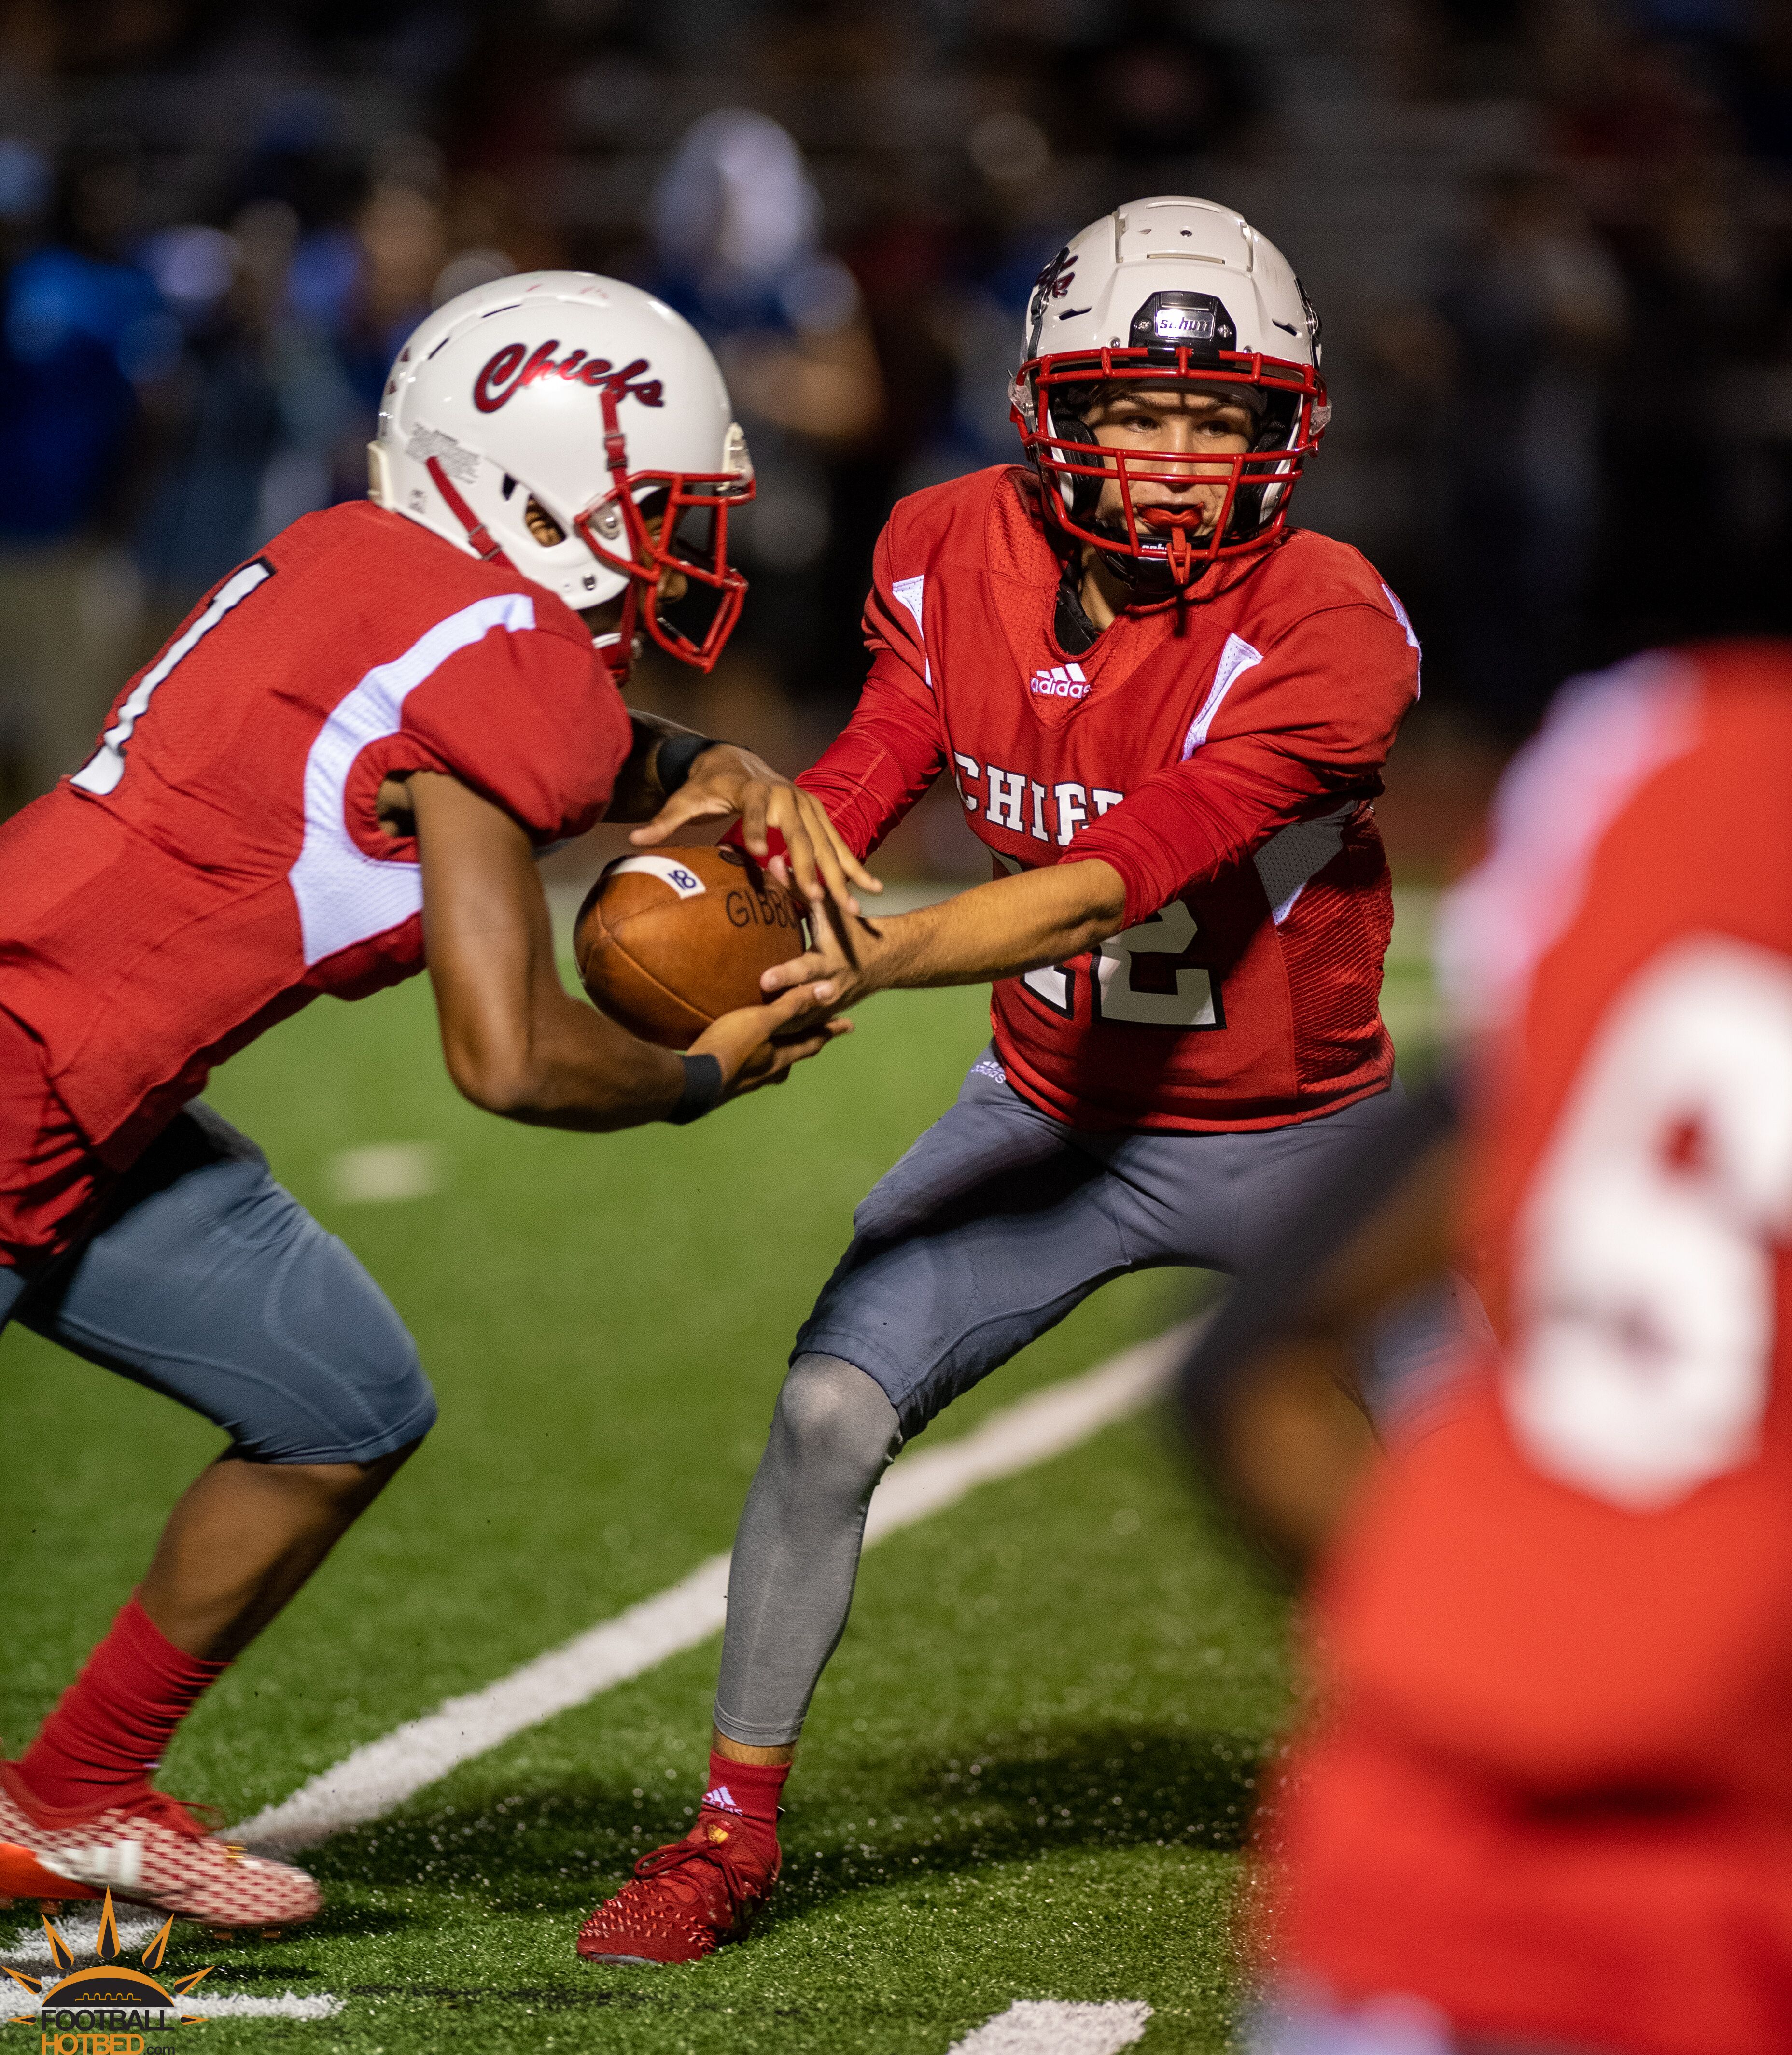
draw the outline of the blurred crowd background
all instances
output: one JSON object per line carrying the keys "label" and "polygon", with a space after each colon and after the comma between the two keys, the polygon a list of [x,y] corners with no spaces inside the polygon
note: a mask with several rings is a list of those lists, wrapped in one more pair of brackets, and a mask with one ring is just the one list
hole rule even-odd
{"label": "blurred crowd background", "polygon": [[[1006,400],[1029,282],[1069,232],[1128,197],[1186,191],[1234,205],[1288,252],[1321,313],[1336,421],[1296,503],[1296,519],[1361,546],[1405,598],[1426,644],[1426,692],[1391,839],[1422,865],[1448,838],[1429,818],[1480,787],[1566,673],[1667,637],[1786,625],[1792,520],[1792,6],[1769,0],[0,0],[0,805],[15,806],[81,758],[116,688],[210,583],[297,515],[364,491],[364,449],[388,360],[432,304],[512,270],[570,264],[637,280],[685,311],[716,346],[737,397],[762,479],[738,553],[753,584],[742,630],[714,680],[648,673],[640,692],[803,761],[849,711],[863,669],[857,623],[875,534],[897,495],[1017,453]],[[950,809],[910,838],[909,862],[951,866]]]}

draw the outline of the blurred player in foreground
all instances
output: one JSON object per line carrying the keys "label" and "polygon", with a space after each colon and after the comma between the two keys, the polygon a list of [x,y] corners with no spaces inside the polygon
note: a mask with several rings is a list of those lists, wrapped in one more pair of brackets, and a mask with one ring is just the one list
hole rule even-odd
{"label": "blurred player in foreground", "polygon": [[[1483,1351],[1444,1411],[1388,1460],[1351,1515],[1321,1578],[1316,1627],[1329,1702],[1266,1814],[1268,1913],[1260,1953],[1272,1989],[1252,2045],[1273,2055],[1771,2055],[1792,2037],[1792,651],[1762,644],[1644,658],[1573,690],[1506,781],[1492,853],[1447,914],[1447,965],[1485,1028],[1468,1114],[1466,1218],[1501,1346]],[[1435,1231],[1412,1216],[1398,1239],[1421,1268],[1436,1253]]]}
{"label": "blurred player in foreground", "polygon": [[[727,511],[751,491],[750,467],[714,360],[683,320],[637,290],[583,274],[538,274],[463,295],[419,329],[394,368],[372,455],[372,499],[301,519],[223,582],[124,694],[88,763],[0,830],[0,1324],[10,1317],[199,1410],[231,1439],[175,1507],[144,1580],[20,1761],[0,1765],[0,1896],[116,1895],[222,1925],[273,1925],[311,1916],[318,1895],[305,1873],[226,1844],[148,1781],[176,1725],[219,1671],[289,1600],[428,1430],[435,1409],[410,1337],[369,1276],[274,1182],[260,1152],[194,1098],[212,1066],[322,992],[352,1000],[429,968],[449,1071],[468,1098],[506,1118],[586,1131],[696,1118],[727,1097],[778,1079],[825,1039],[812,1028],[783,1041],[800,996],[723,1016],[682,1057],[639,1041],[561,989],[534,854],[604,817],[644,821],[692,768],[782,832],[798,882],[811,881],[821,814],[744,753],[627,712],[606,649],[626,658],[636,629],[706,669],[731,629],[744,587],[726,560]],[[697,636],[668,613],[688,586],[711,602]]]}
{"label": "blurred player in foreground", "polygon": [[[880,538],[866,618],[873,666],[852,723],[801,783],[863,857],[945,770],[1001,876],[936,908],[872,923],[843,903],[817,913],[818,949],[767,979],[841,1006],[878,989],[994,981],[994,1043],[973,1065],[958,1100],[859,1207],[853,1240],[801,1333],[735,1545],[709,1783],[690,1836],[652,1854],[580,1933],[580,1952],[599,1961],[690,1961],[742,1933],[778,1876],[778,1801],[816,1682],[845,1627],[870,1493],[896,1451],[949,1403],[1118,1273],[1167,1263],[1238,1270],[1392,1106],[1392,1051],[1377,1008],[1392,894],[1372,806],[1388,747],[1418,688],[1419,650],[1397,600],[1355,550],[1285,525],[1290,493],[1327,420],[1316,317],[1282,254],[1227,208],[1173,197],[1135,203],[1085,230],[1045,269],[1033,292],[1014,398],[1029,467],[993,467],[901,502]],[[699,783],[676,797],[649,832],[666,837],[711,807]]]}

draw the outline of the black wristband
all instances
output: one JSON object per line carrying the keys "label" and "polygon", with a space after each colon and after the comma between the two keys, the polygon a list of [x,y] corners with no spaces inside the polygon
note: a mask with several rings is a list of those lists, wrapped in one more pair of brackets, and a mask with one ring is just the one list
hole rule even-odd
{"label": "black wristband", "polygon": [[670,797],[687,781],[695,758],[717,744],[715,740],[695,734],[682,733],[661,741],[655,761],[655,775],[664,797]]}
{"label": "black wristband", "polygon": [[684,1055],[680,1059],[684,1067],[684,1083],[677,1102],[666,1117],[672,1124],[686,1125],[700,1118],[718,1105],[723,1091],[723,1071],[718,1058],[706,1054],[696,1055]]}

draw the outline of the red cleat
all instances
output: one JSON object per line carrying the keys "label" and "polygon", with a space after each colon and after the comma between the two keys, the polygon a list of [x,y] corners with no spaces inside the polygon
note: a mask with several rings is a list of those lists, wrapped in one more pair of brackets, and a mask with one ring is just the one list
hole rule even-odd
{"label": "red cleat", "polygon": [[209,1834],[184,1805],[153,1790],[93,1813],[55,1811],[37,1805],[11,1764],[0,1763],[0,1896],[55,1900],[96,1899],[109,1887],[116,1898],[231,1930],[289,1926],[310,1919],[320,1908],[320,1895],[313,1879],[295,1866],[250,1856],[244,1848]]}
{"label": "red cleat", "polygon": [[655,1966],[695,1962],[710,1956],[720,1944],[743,1939],[777,1883],[782,1857],[775,1838],[746,1827],[737,1814],[706,1808],[686,1838],[651,1852],[636,1864],[632,1880],[591,1914],[578,1934],[577,1952],[586,1961],[619,1965]]}

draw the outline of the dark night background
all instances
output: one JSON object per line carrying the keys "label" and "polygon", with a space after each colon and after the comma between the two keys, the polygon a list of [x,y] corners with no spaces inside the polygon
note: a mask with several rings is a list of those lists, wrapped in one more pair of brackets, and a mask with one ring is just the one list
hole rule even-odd
{"label": "dark night background", "polygon": [[[1288,252],[1322,314],[1336,422],[1296,501],[1296,519],[1361,546],[1407,602],[1426,645],[1426,699],[1401,745],[1387,811],[1397,862],[1444,863],[1489,775],[1567,673],[1668,637],[1785,624],[1792,486],[1792,8],[1735,0],[879,0],[503,1],[14,0],[0,6],[0,248],[6,261],[0,533],[0,798],[15,805],[83,755],[112,693],[206,586],[291,518],[364,487],[364,444],[386,361],[431,304],[505,271],[566,264],[647,283],[692,317],[719,349],[762,480],[740,552],[753,585],[742,632],[714,680],[644,673],[639,693],[799,762],[839,724],[861,675],[857,621],[876,528],[894,496],[1016,452],[1005,400],[1027,282],[1068,233],[1129,197],[1182,190],[1234,205]],[[952,822],[912,832],[904,861],[951,868]]]}

